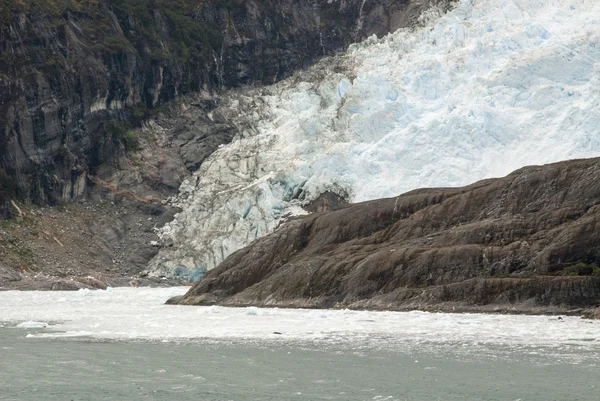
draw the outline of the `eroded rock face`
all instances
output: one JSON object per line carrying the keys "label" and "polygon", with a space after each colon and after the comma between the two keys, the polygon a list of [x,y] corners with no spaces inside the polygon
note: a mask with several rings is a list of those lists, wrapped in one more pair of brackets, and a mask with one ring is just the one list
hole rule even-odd
{"label": "eroded rock face", "polygon": [[309,307],[348,307],[398,310],[420,308],[447,310],[494,310],[534,312],[547,311],[563,312],[574,309],[596,307],[600,297],[600,276],[596,276],[600,262],[600,159],[587,159],[523,168],[504,178],[485,180],[466,187],[416,190],[396,197],[352,205],[336,211],[315,214],[289,222],[272,234],[233,254],[196,284],[183,298],[171,300],[172,303]]}
{"label": "eroded rock face", "polygon": [[[380,34],[414,23],[430,3],[450,3],[444,0],[302,1],[277,0],[230,2],[150,2],[135,0],[103,0],[75,8],[61,8],[52,3],[29,9],[23,3],[8,0],[0,16],[0,169],[16,182],[18,195],[27,200],[53,204],[83,196],[89,183],[88,176],[95,173],[97,168],[123,155],[131,143],[126,127],[106,122],[112,120],[138,121],[149,117],[156,108],[187,93],[203,92],[210,103],[218,103],[215,93],[222,89],[254,84],[267,84],[286,77],[324,55],[333,53],[371,34]],[[205,118],[191,136],[178,140],[186,167],[193,170],[220,144],[231,140],[233,127],[222,121]]]}

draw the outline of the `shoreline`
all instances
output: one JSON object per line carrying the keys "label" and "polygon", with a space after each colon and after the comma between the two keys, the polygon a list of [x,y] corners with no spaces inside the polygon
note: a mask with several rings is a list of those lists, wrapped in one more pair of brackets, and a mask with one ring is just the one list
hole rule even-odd
{"label": "shoreline", "polygon": [[77,291],[82,289],[97,290],[105,290],[108,288],[135,288],[139,287],[162,288],[185,286],[191,285],[178,280],[143,277],[109,276],[110,277],[102,276],[97,277],[89,276],[83,277],[79,276],[75,277],[67,277],[63,278],[38,275],[38,277],[27,277],[17,281],[0,282],[0,292],[11,291],[20,291],[24,292],[37,291]]}
{"label": "shoreline", "polygon": [[[400,305],[385,305],[373,300],[364,300],[352,303],[337,303],[327,307],[318,305],[318,301],[314,299],[296,299],[284,301],[268,301],[250,302],[210,300],[203,297],[196,297],[182,302],[188,293],[168,299],[164,304],[174,306],[215,306],[231,308],[290,309],[313,310],[344,310],[378,312],[420,312],[452,314],[526,315],[535,316],[577,316],[587,319],[600,319],[600,307],[590,307],[572,308],[552,306],[526,306],[522,304],[508,304],[468,305],[463,303],[455,302],[432,304],[419,304],[415,303]],[[43,280],[23,280],[18,282],[0,283],[0,292],[16,291],[21,292],[59,292],[63,291],[74,292],[85,289],[104,291],[109,288],[165,288],[186,286],[191,289],[193,284],[170,279],[114,277],[102,282],[91,277],[75,277],[62,279],[50,278]],[[89,279],[87,283],[80,279]]]}
{"label": "shoreline", "polygon": [[231,308],[247,308],[252,307],[264,309],[292,309],[315,310],[344,310],[378,312],[411,312],[415,311],[422,312],[452,314],[481,314],[545,316],[577,316],[587,319],[600,319],[600,307],[580,308],[567,308],[552,306],[537,306],[529,307],[521,305],[507,304],[473,305],[468,305],[455,303],[411,305],[387,306],[374,304],[361,306],[354,304],[336,304],[331,307],[323,307],[307,304],[307,300],[294,300],[268,303],[258,302],[206,302],[193,303],[180,301],[186,297],[186,294],[174,297],[166,301],[165,305],[182,306],[215,306]]}

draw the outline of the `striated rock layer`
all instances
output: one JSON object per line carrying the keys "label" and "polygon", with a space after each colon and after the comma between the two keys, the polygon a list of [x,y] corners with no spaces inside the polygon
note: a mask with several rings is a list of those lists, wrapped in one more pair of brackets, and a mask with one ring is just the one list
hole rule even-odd
{"label": "striated rock layer", "polygon": [[184,297],[171,299],[171,303],[197,305],[216,303],[229,306],[338,307],[401,310],[416,309],[539,312],[565,312],[597,307],[600,299],[600,159],[586,159],[523,168],[503,178],[486,180],[460,188],[421,189],[392,198],[354,204],[336,211],[315,214],[290,221],[271,234],[232,255],[198,282]]}

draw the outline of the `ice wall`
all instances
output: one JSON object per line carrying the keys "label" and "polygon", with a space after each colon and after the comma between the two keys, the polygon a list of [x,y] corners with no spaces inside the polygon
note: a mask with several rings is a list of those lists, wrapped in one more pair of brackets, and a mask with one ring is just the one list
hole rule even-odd
{"label": "ice wall", "polygon": [[185,210],[160,232],[166,246],[151,264],[152,275],[179,275],[192,280],[256,238],[273,231],[285,215],[302,213],[301,205],[327,190],[348,194],[352,202],[391,196],[420,187],[465,185],[482,178],[500,176],[525,165],[548,163],[566,159],[600,156],[600,1],[580,0],[460,0],[454,10],[440,16],[432,9],[423,28],[400,30],[379,40],[373,38],[351,47],[346,54],[322,62],[312,68],[274,86],[232,95],[226,107],[240,109],[239,134],[234,142],[217,150],[195,175],[183,184],[177,204]]}

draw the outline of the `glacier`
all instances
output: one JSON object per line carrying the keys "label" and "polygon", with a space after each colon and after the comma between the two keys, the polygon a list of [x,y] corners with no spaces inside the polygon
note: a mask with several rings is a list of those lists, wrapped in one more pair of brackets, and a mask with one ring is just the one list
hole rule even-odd
{"label": "glacier", "polygon": [[184,210],[158,232],[164,245],[149,267],[151,276],[176,276],[193,282],[236,250],[275,230],[287,217],[306,213],[301,207],[328,190],[354,202],[393,196],[420,187],[462,186],[484,178],[502,176],[523,166],[600,155],[600,2],[588,0],[460,0],[445,14],[435,8],[423,15],[421,27],[400,30],[381,38],[372,37],[351,47],[343,54],[322,60],[317,65],[273,86],[240,90],[224,96],[221,105],[233,115],[239,131],[233,142],[218,149],[181,187],[175,204]]}

